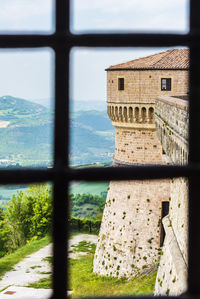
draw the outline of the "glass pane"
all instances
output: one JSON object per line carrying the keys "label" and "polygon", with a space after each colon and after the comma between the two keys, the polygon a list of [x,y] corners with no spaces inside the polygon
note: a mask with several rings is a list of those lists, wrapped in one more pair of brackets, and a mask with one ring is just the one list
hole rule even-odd
{"label": "glass pane", "polygon": [[13,295],[13,298],[49,298],[52,292],[51,274],[52,272],[52,245],[51,238],[52,216],[52,185],[48,183],[33,185],[25,185],[1,186],[0,189],[0,265],[0,297],[7,298],[7,295]]}
{"label": "glass pane", "polygon": [[[75,167],[94,167],[98,165],[105,166],[113,163],[115,167],[122,166],[153,164],[187,164],[188,154],[188,80],[189,54],[188,49],[109,49],[83,49],[75,48],[71,53],[71,135],[70,162]],[[85,234],[78,237],[76,243],[70,243],[70,253],[79,255],[78,259],[74,260],[74,255],[70,256],[70,289],[75,296],[148,295],[179,295],[187,289],[188,209],[188,184],[185,178],[169,180],[123,181],[112,181],[108,183],[91,184],[84,182],[74,182],[71,188],[71,217],[70,222],[71,228],[81,233],[90,233],[94,236],[99,224],[100,228],[98,239],[89,240]],[[102,220],[97,212],[97,207],[105,203]],[[107,119],[105,110],[98,108],[100,104],[107,104]],[[166,89],[162,90],[162,78],[166,80]],[[123,89],[118,87],[121,80],[123,81]],[[89,255],[81,257],[83,251]],[[102,187],[100,194],[95,193]],[[80,268],[84,270],[78,274]],[[109,117],[112,123],[107,122]]]}
{"label": "glass pane", "polygon": [[28,0],[1,0],[0,23],[0,33],[8,33],[20,31],[21,32],[37,33],[38,32],[52,32],[54,29],[54,0],[36,0],[32,1]]}
{"label": "glass pane", "polygon": [[52,79],[53,73],[53,51],[46,49],[38,50],[25,51],[27,50],[0,51],[0,62],[1,66],[0,75],[1,85],[0,108],[0,167],[21,167],[25,166],[34,167],[47,167],[52,165],[53,151],[53,120],[54,116],[53,107],[53,91],[54,87]]}
{"label": "glass pane", "polygon": [[188,258],[187,254],[188,242],[188,187],[186,178],[168,180],[124,181],[98,182],[94,183],[82,182],[73,182],[70,189],[71,216],[69,221],[70,229],[69,252],[69,276],[70,282],[69,289],[75,297],[133,295],[179,295],[187,290],[187,270]]}
{"label": "glass pane", "polygon": [[[71,101],[70,144],[70,164],[76,167],[81,166],[109,165],[113,162],[118,165],[151,164],[182,164],[187,163],[188,147],[188,125],[189,121],[188,106],[188,84],[189,50],[185,48],[161,49],[89,49],[74,48],[71,53],[71,91],[70,95]],[[165,82],[165,88],[163,88],[163,78]]]}
{"label": "glass pane", "polygon": [[169,1],[161,0],[142,0],[144,1],[136,0],[123,0],[125,1],[115,0],[71,0],[71,13],[72,17],[71,28],[72,32],[112,32],[116,31],[127,32],[145,31],[152,32],[163,32],[167,31],[174,32],[179,32],[184,33],[189,31],[189,0],[167,0]]}

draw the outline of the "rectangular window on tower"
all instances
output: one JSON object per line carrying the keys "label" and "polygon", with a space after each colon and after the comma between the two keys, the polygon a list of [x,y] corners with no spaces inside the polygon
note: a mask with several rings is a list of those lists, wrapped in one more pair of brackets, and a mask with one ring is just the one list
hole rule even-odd
{"label": "rectangular window on tower", "polygon": [[171,78],[161,78],[161,90],[164,91],[171,91]]}
{"label": "rectangular window on tower", "polygon": [[118,90],[124,90],[124,78],[118,78]]}

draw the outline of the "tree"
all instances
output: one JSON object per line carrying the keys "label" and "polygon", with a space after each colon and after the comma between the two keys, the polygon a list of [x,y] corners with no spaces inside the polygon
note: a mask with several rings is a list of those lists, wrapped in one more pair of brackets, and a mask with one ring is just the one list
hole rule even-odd
{"label": "tree", "polygon": [[4,219],[3,218],[4,225],[4,229],[6,228],[9,232],[9,238],[10,248],[16,248],[23,245],[34,237],[42,237],[46,235],[51,229],[52,217],[52,193],[50,187],[44,184],[34,185],[30,186],[25,192],[18,191],[16,196],[13,194],[12,200],[5,206]]}

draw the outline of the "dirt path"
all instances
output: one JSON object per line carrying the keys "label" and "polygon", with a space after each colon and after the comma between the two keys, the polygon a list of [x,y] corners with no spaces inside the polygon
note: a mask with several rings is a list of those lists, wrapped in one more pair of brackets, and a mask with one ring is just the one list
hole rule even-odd
{"label": "dirt path", "polygon": [[[28,256],[23,260],[14,266],[13,270],[7,272],[4,276],[0,281],[0,289],[11,286],[1,293],[0,294],[0,298],[8,298],[6,292],[10,292],[14,291],[15,292],[12,296],[12,298],[25,298],[24,295],[26,292],[26,299],[27,297],[27,291],[31,293],[33,297],[30,294],[30,298],[34,298],[40,299],[47,298],[50,293],[50,290],[45,290],[41,291],[41,296],[47,296],[45,297],[38,297],[38,291],[31,292],[32,288],[26,288],[24,287],[43,278],[48,276],[51,272],[51,267],[49,263],[43,259],[47,257],[52,256],[52,244],[50,244],[36,252]],[[92,242],[96,244],[98,237],[95,235],[84,234],[80,234],[72,237],[69,241],[69,252],[73,249],[72,245],[75,245],[82,241]],[[77,258],[88,253],[79,252],[77,253],[69,253],[69,258]],[[36,297],[34,297],[34,293],[37,293]],[[22,292],[24,288],[24,293]]]}

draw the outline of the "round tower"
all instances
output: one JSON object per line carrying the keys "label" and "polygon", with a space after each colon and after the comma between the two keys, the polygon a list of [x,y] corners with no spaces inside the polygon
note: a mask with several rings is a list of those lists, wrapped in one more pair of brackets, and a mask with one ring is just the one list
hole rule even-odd
{"label": "round tower", "polygon": [[[169,69],[169,63],[173,65],[173,58],[175,63],[179,56],[183,55],[182,49],[175,49],[166,51],[158,54],[109,67],[107,70],[107,106],[108,114],[115,128],[115,153],[113,159],[115,165],[125,166],[139,164],[162,164],[162,148],[156,134],[155,119],[155,99],[159,94],[172,95],[186,93],[187,85],[187,71],[182,70],[176,65],[175,69]],[[169,180],[146,180],[144,181],[114,181],[110,182],[109,188],[93,265],[93,269],[97,274],[121,277],[122,276],[131,276],[140,275],[147,272],[152,271],[156,268],[160,252],[160,247],[163,241],[163,231],[161,225],[161,219],[167,212],[170,193]]]}

